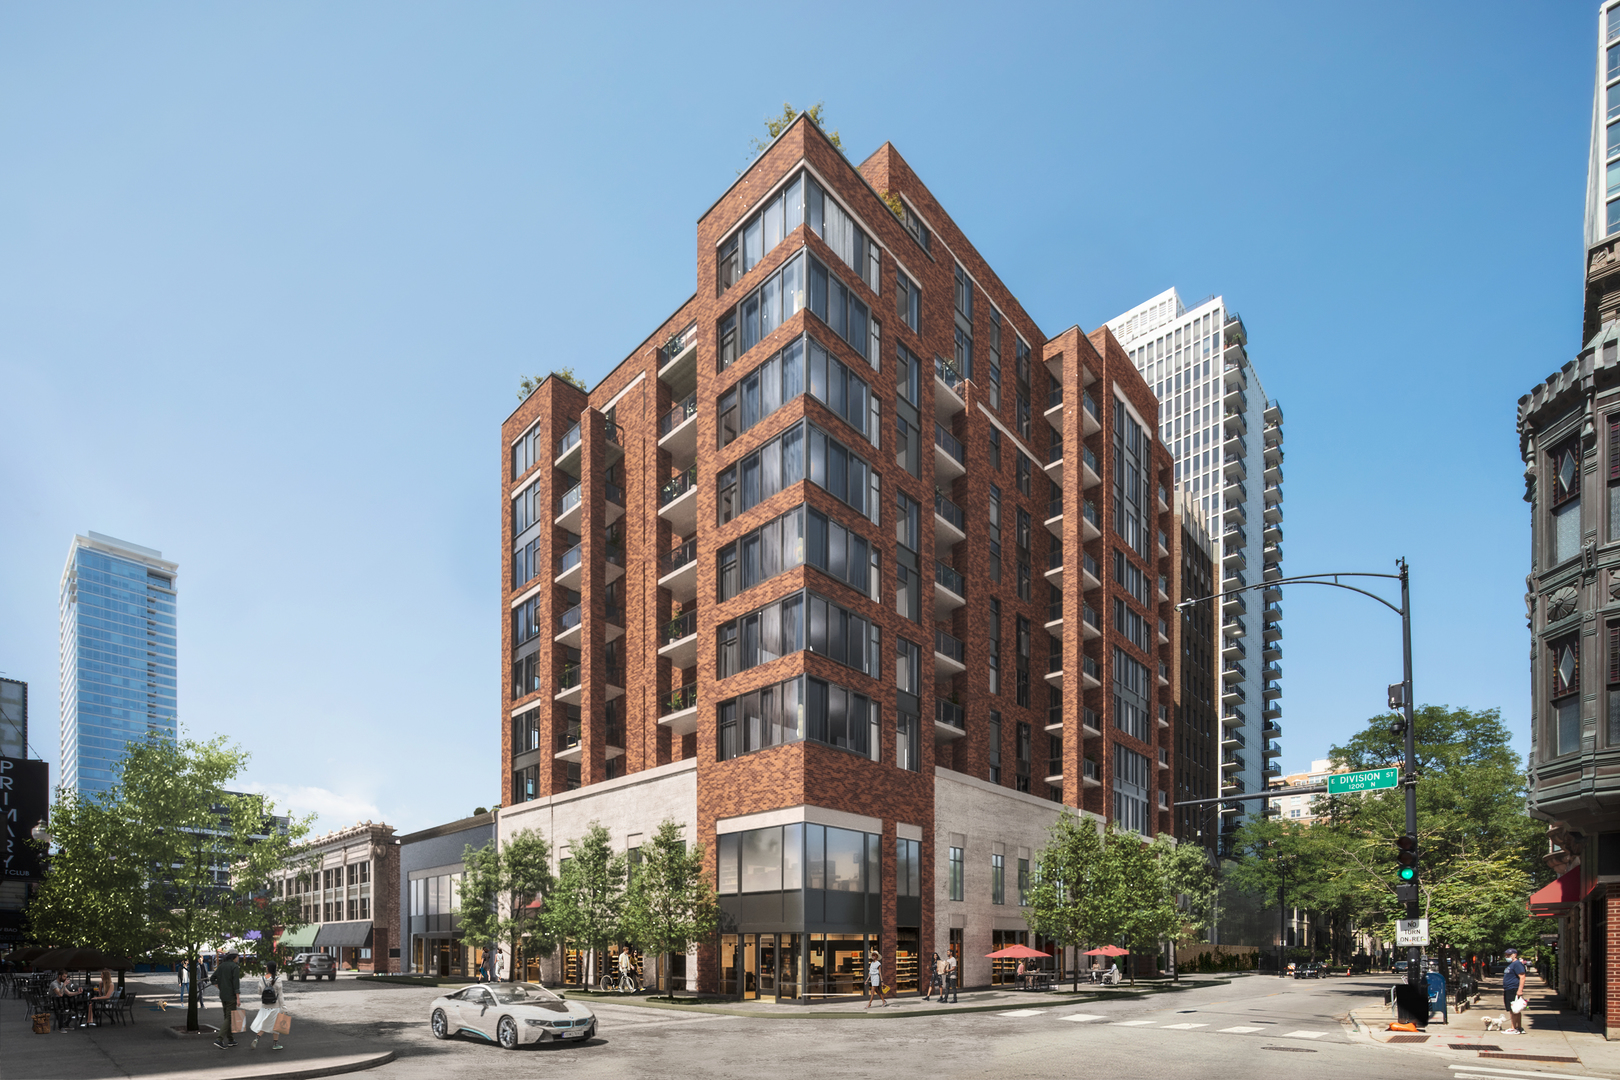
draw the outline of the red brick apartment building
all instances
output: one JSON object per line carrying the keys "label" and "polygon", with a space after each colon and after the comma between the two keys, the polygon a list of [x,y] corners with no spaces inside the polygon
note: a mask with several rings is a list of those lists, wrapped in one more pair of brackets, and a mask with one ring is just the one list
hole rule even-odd
{"label": "red brick apartment building", "polygon": [[1157,440],[1158,402],[1108,330],[1044,333],[890,144],[856,167],[801,117],[697,220],[697,292],[589,393],[550,377],[502,425],[503,836],[537,827],[560,846],[599,820],[629,849],[671,817],[706,851],[724,911],[720,939],[672,967],[677,983],[749,997],[808,1000],[857,992],[863,957],[881,947],[898,987],[915,986],[920,956],[956,950],[967,986],[1004,977],[983,955],[996,945],[1029,940],[1023,913],[1034,853],[1060,812],[1083,812],[1152,834],[1169,830],[1177,669],[1172,458]]}

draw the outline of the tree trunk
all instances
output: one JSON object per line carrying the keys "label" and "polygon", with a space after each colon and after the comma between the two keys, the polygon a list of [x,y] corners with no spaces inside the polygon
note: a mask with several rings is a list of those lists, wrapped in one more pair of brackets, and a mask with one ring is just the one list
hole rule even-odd
{"label": "tree trunk", "polygon": [[199,1007],[200,989],[198,985],[200,972],[197,966],[189,958],[185,961],[187,965],[187,984],[188,988],[186,1032],[199,1032]]}

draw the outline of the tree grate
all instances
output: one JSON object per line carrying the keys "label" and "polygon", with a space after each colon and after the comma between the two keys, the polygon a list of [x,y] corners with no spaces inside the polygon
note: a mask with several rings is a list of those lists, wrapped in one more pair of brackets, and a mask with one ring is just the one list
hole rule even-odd
{"label": "tree grate", "polygon": [[1388,1043],[1426,1043],[1430,1036],[1423,1034],[1398,1034],[1390,1037],[1385,1041]]}
{"label": "tree grate", "polygon": [[1482,1052],[1481,1057],[1490,1060],[1518,1060],[1569,1063],[1580,1063],[1580,1058],[1573,1056],[1567,1056],[1515,1053],[1496,1053]]}

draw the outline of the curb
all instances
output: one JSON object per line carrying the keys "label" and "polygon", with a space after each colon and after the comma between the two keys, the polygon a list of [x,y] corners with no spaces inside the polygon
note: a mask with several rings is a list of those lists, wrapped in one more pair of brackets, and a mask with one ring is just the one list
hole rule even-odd
{"label": "curb", "polygon": [[308,1068],[272,1073],[257,1072],[238,1075],[222,1074],[218,1080],[299,1080],[343,1074],[371,1069],[394,1061],[396,1057],[394,1050],[351,1062],[326,1066],[314,1065]]}

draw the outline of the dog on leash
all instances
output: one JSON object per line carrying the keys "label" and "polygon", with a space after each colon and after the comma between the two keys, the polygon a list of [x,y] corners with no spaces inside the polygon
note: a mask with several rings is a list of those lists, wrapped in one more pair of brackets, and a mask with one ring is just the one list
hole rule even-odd
{"label": "dog on leash", "polygon": [[1485,1030],[1489,1032],[1500,1032],[1504,1030],[1507,1023],[1507,1018],[1505,1014],[1497,1017],[1484,1017]]}

